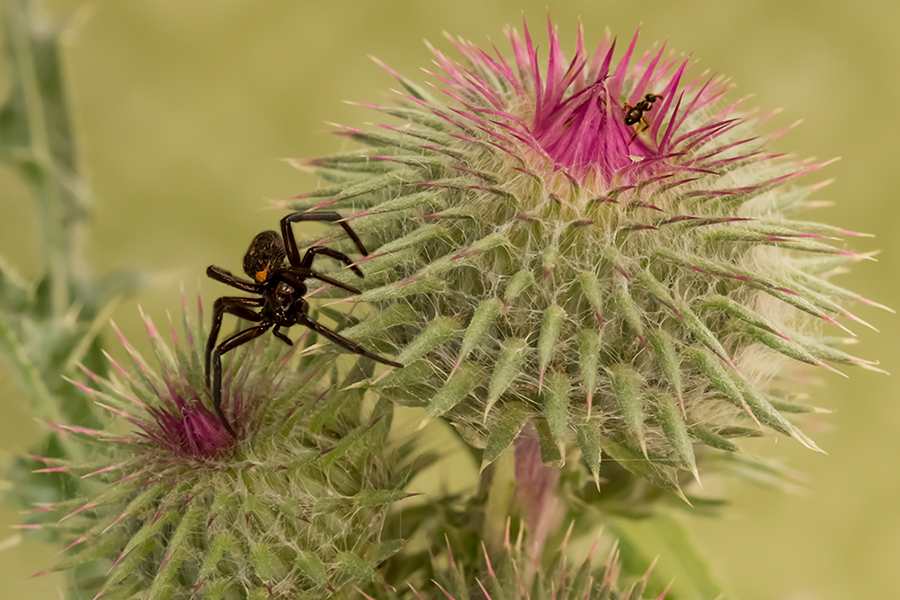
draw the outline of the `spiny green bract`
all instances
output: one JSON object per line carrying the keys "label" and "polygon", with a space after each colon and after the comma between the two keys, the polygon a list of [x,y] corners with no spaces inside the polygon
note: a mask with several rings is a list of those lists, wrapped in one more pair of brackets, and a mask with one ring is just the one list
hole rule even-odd
{"label": "spiny green bract", "polygon": [[[376,306],[379,314],[347,335],[398,354],[405,367],[376,382],[382,393],[451,420],[470,443],[484,449],[485,464],[497,458],[529,420],[537,424],[548,464],[562,464],[575,443],[599,479],[600,451],[660,485],[677,491],[676,469],[697,473],[694,443],[734,451],[730,433],[748,426],[789,435],[811,449],[817,446],[784,415],[798,410],[790,395],[775,385],[786,357],[830,370],[824,361],[872,368],[872,364],[843,352],[840,338],[821,336],[821,324],[847,331],[837,317],[862,322],[843,307],[849,301],[871,302],[828,281],[832,274],[865,257],[843,249],[835,236],[854,232],[793,217],[815,203],[806,198],[821,185],[800,185],[796,179],[822,166],[765,153],[766,137],[753,132],[760,119],[720,99],[729,87],[718,77],[687,82],[685,59],[651,50],[632,65],[634,40],[619,63],[612,62],[614,43],[607,36],[593,58],[585,52],[580,35],[574,58],[567,61],[551,28],[548,66],[543,70],[526,28],[525,41],[512,30],[513,62],[451,38],[464,60],[456,62],[436,51],[438,90],[426,90],[391,70],[404,89],[398,106],[368,106],[400,120],[400,124],[340,131],[366,147],[307,162],[329,183],[291,204],[297,210],[339,209],[375,252],[358,262],[367,274],[361,299]],[[661,96],[642,110],[643,121],[627,126],[623,117],[649,94]]]}
{"label": "spiny green bract", "polygon": [[[403,488],[412,472],[401,464],[401,451],[385,449],[392,412],[390,402],[364,403],[362,389],[342,391],[363,376],[356,366],[345,381],[337,380],[333,358],[309,353],[310,335],[289,351],[275,338],[235,351],[225,378],[224,401],[239,437],[233,440],[216,416],[203,402],[209,402],[202,364],[205,334],[186,312],[187,341],[170,350],[147,320],[160,372],[156,372],[125,342],[135,368],[131,374],[114,363],[119,375],[113,379],[93,378],[96,389],[79,386],[113,416],[103,431],[57,426],[82,440],[97,458],[90,465],[46,459],[49,471],[65,471],[83,478],[83,496],[51,507],[61,518],[52,527],[73,541],[53,570],[70,569],[99,560],[103,580],[78,582],[103,598],[281,598],[285,599],[343,597],[352,587],[379,580],[375,567],[400,549],[402,541],[383,534],[382,525],[389,506],[407,495]],[[299,367],[302,380],[286,367],[297,350],[307,350]]]}

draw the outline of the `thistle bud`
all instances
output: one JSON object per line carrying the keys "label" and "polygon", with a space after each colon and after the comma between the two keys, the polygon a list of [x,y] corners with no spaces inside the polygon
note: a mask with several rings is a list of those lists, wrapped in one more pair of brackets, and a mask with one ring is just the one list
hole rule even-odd
{"label": "thistle bud", "polygon": [[[83,496],[54,506],[60,521],[48,526],[71,538],[71,543],[53,570],[70,569],[101,560],[105,576],[78,583],[96,590],[96,597],[128,597],[143,591],[142,598],[280,598],[323,597],[380,579],[374,567],[400,549],[400,541],[382,538],[382,525],[388,506],[407,495],[402,488],[407,476],[398,466],[399,453],[385,449],[392,411],[389,403],[362,404],[362,389],[350,389],[360,376],[357,368],[347,381],[328,383],[336,373],[332,357],[310,353],[304,336],[290,350],[274,336],[233,352],[224,379],[223,404],[237,435],[233,438],[211,407],[211,391],[204,385],[203,356],[206,335],[195,316],[185,311],[185,339],[177,340],[173,349],[166,345],[149,319],[145,321],[159,368],[155,369],[123,338],[132,363],[128,369],[114,362],[115,378],[93,377],[93,386],[78,385],[109,417],[102,431],[55,425],[84,442],[93,458],[90,464],[46,460],[49,471],[65,471],[82,478]],[[299,375],[289,368],[299,351],[305,351]]]}

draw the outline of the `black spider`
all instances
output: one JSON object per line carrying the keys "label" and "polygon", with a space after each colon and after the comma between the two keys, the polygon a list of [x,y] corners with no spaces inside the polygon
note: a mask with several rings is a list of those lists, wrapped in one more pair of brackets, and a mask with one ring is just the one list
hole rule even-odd
{"label": "black spider", "polygon": [[[320,254],[344,262],[359,278],[364,275],[346,254],[328,247],[316,245],[309,248],[301,258],[290,223],[304,221],[318,221],[339,222],[363,255],[367,255],[367,251],[357,235],[337,212],[291,213],[281,219],[281,235],[274,231],[264,231],[254,238],[243,260],[244,272],[255,281],[248,281],[214,265],[206,269],[209,277],[245,292],[256,294],[261,297],[221,297],[214,302],[211,330],[206,348],[205,361],[206,386],[210,386],[210,368],[212,363],[214,409],[230,434],[236,438],[236,433],[225,416],[221,406],[222,355],[229,351],[262,335],[271,328],[274,335],[290,346],[294,343],[279,329],[299,325],[305,326],[347,350],[395,367],[404,366],[370,352],[355,342],[344,337],[308,317],[309,304],[302,297],[308,292],[304,281],[311,277],[358,295],[359,290],[311,269],[313,261]],[[241,331],[216,344],[225,312],[258,324]]]}

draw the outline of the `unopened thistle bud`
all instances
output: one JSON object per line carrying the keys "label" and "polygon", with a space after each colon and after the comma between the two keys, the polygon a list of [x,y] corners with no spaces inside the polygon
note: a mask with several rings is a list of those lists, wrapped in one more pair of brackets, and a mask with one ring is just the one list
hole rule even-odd
{"label": "unopened thistle bud", "polygon": [[816,204],[807,198],[822,185],[800,179],[827,164],[793,160],[766,150],[767,141],[783,133],[759,134],[756,127],[767,118],[725,98],[729,87],[720,76],[689,75],[689,60],[656,48],[636,58],[636,36],[618,59],[608,34],[593,53],[586,50],[580,29],[573,55],[566,56],[552,24],[545,67],[527,29],[508,33],[512,54],[484,50],[462,39],[450,39],[461,59],[435,51],[434,85],[425,88],[389,69],[403,87],[397,106],[365,105],[399,121],[365,129],[345,127],[340,132],[366,147],[302,163],[330,183],[292,203],[299,210],[338,209],[375,250],[359,264],[366,271],[365,292],[356,299],[372,303],[380,312],[351,335],[396,352],[405,365],[375,384],[398,401],[427,407],[428,416],[448,418],[470,442],[484,449],[485,464],[495,460],[528,422],[535,422],[547,464],[561,464],[575,446],[597,478],[602,451],[640,475],[675,490],[677,469],[697,473],[694,444],[735,451],[729,436],[753,429],[788,435],[813,450],[817,445],[785,415],[805,409],[773,384],[786,358],[833,371],[832,364],[875,368],[839,348],[848,324],[866,324],[844,307],[851,301],[875,304],[829,281],[832,274],[866,257],[846,249],[841,238],[856,233],[794,216]]}
{"label": "unopened thistle bud", "polygon": [[[382,539],[382,524],[388,506],[406,496],[398,454],[384,449],[392,411],[387,401],[364,406],[360,389],[349,389],[357,378],[329,385],[335,362],[329,356],[310,354],[303,340],[297,340],[292,350],[273,337],[234,352],[224,379],[224,404],[238,437],[232,437],[210,406],[210,391],[204,386],[203,357],[206,336],[198,322],[185,311],[185,339],[168,348],[149,319],[146,324],[160,369],[156,371],[122,338],[133,364],[130,371],[113,362],[116,373],[109,381],[92,375],[94,387],[81,386],[111,417],[104,431],[56,425],[61,429],[84,440],[94,453],[91,465],[47,460],[49,471],[65,471],[83,478],[85,495],[53,507],[60,516],[58,524],[47,525],[71,536],[71,543],[54,570],[68,569],[100,560],[106,578],[79,583],[96,589],[97,597],[186,598],[280,598],[323,597],[380,579],[374,568],[400,548],[399,540]],[[299,375],[287,366],[303,353]]]}
{"label": "unopened thistle bud", "polygon": [[368,600],[422,600],[434,598],[445,598],[449,600],[536,600],[542,598],[567,598],[571,600],[637,600],[646,599],[664,600],[668,595],[668,587],[660,593],[650,593],[648,589],[653,565],[639,579],[623,576],[618,543],[613,543],[604,564],[597,564],[599,536],[584,561],[580,563],[570,560],[566,554],[571,527],[560,547],[548,552],[547,561],[536,561],[527,554],[524,530],[517,536],[511,536],[508,526],[502,550],[493,560],[483,545],[474,552],[466,552],[461,548],[455,548],[450,539],[458,539],[460,531],[450,531],[443,544],[429,553],[432,559],[430,580],[386,590],[381,589],[361,595]]}

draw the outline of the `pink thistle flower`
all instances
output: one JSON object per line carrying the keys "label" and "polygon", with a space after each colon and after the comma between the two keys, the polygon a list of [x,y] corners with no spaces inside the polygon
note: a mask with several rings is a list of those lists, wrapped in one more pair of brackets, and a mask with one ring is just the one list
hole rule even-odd
{"label": "pink thistle flower", "polygon": [[148,407],[148,411],[154,417],[155,426],[147,427],[142,435],[163,447],[167,447],[172,454],[195,458],[212,458],[234,446],[234,440],[215,413],[204,406],[197,397],[187,400],[176,394],[166,402],[166,407]]}
{"label": "pink thistle flower", "polygon": [[[467,64],[456,62],[433,50],[444,75],[435,76],[445,84],[445,92],[465,108],[453,110],[455,123],[463,126],[467,120],[482,130],[488,130],[505,151],[518,154],[536,171],[559,170],[579,181],[607,187],[614,181],[619,185],[630,185],[649,178],[701,170],[700,161],[683,161],[683,157],[700,136],[707,134],[707,139],[722,135],[730,123],[721,119],[715,125],[684,131],[676,139],[669,132],[679,128],[686,118],[722,96],[727,86],[720,78],[682,83],[689,59],[664,58],[664,46],[655,53],[645,54],[636,65],[630,65],[638,35],[634,36],[624,56],[614,65],[613,58],[616,43],[608,33],[592,55],[585,50],[580,26],[574,55],[570,60],[565,57],[558,34],[551,23],[549,61],[543,70],[526,24],[524,42],[516,29],[508,33],[514,59],[511,66],[498,51],[496,57],[460,39],[450,39]],[[626,123],[630,107],[638,107],[645,100],[647,108],[632,114],[647,127],[645,133]]]}

